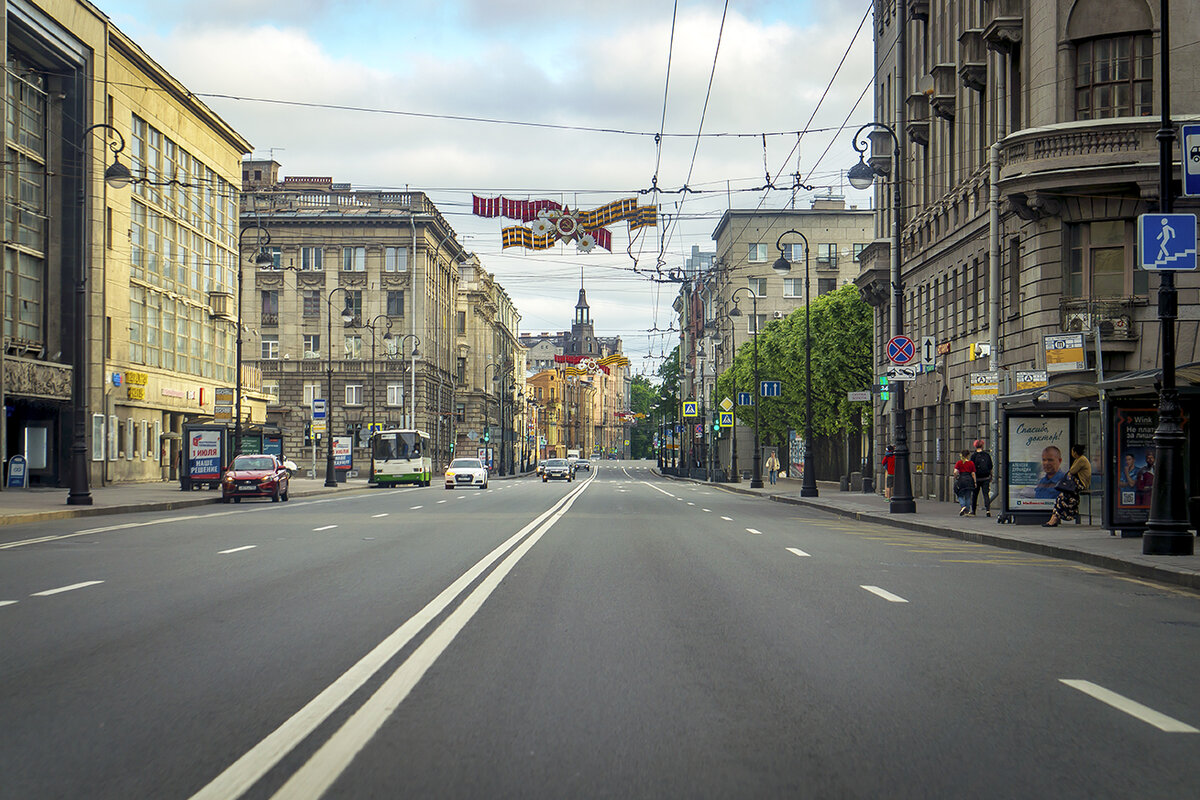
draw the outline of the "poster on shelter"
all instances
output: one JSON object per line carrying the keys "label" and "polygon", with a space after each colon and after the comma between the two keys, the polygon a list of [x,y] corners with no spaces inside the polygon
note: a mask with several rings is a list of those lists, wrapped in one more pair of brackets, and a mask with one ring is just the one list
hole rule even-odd
{"label": "poster on shelter", "polygon": [[1046,415],[1042,416],[1010,416],[1007,421],[1007,453],[1006,462],[1008,467],[1007,494],[1009,511],[1051,511],[1057,496],[1055,486],[1066,474],[1069,464],[1069,442],[1071,418],[1067,415]]}
{"label": "poster on shelter", "polygon": [[1156,470],[1153,437],[1158,421],[1157,410],[1152,408],[1115,408],[1113,421],[1116,464],[1115,523],[1145,522],[1149,517],[1150,499]]}
{"label": "poster on shelter", "polygon": [[190,431],[188,439],[188,449],[189,477],[193,480],[214,480],[220,477],[221,457],[221,431],[215,430]]}

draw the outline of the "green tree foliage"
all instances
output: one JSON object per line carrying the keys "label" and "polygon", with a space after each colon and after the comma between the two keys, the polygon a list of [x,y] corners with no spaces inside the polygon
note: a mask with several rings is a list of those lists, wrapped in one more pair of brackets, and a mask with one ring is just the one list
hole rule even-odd
{"label": "green tree foliage", "polygon": [[656,389],[647,377],[641,375],[633,376],[631,384],[631,411],[645,415],[642,419],[635,418],[631,431],[630,445],[632,458],[637,459],[654,458],[653,437],[655,430],[654,408],[657,397]]}
{"label": "green tree foliage", "polygon": [[[859,424],[862,404],[848,402],[847,392],[869,388],[871,380],[872,313],[854,286],[848,285],[811,300],[810,304],[811,324],[812,397],[813,429],[815,435],[835,434]],[[784,319],[769,323],[758,336],[759,379],[782,381],[782,397],[760,398],[754,382],[753,357],[754,341],[746,341],[736,353],[733,365],[718,377],[718,396],[736,398],[736,391],[749,392],[760,402],[760,432],[764,442],[782,443],[789,428],[803,430],[805,426],[806,352],[805,309],[800,308]],[[754,425],[753,405],[736,409],[739,424]]]}

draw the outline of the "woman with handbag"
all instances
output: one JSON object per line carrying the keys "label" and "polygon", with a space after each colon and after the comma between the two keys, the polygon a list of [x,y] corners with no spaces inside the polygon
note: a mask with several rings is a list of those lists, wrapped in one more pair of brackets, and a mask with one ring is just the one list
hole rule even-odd
{"label": "woman with handbag", "polygon": [[955,479],[954,488],[955,494],[961,506],[959,516],[974,516],[970,508],[976,487],[975,465],[971,459],[969,451],[963,450],[960,454],[961,458],[955,465],[954,471]]}
{"label": "woman with handbag", "polygon": [[1085,454],[1085,446],[1079,442],[1071,446],[1072,463],[1066,475],[1056,486],[1058,493],[1050,519],[1042,527],[1056,527],[1064,520],[1071,521],[1078,511],[1081,492],[1090,488],[1092,468]]}

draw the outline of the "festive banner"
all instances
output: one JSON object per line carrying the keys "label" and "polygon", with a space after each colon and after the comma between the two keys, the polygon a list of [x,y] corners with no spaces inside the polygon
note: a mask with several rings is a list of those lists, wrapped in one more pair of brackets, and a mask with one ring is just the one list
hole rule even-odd
{"label": "festive banner", "polygon": [[529,228],[515,226],[502,229],[503,248],[520,247],[538,250],[548,249],[560,241],[574,242],[580,252],[590,252],[596,245],[612,252],[612,234],[604,225],[627,220],[631,232],[657,225],[657,208],[653,206],[638,206],[636,198],[619,199],[594,210],[573,212],[566,206],[550,200],[514,200],[503,197],[484,198],[473,194],[473,214],[484,218],[503,217],[531,224]]}

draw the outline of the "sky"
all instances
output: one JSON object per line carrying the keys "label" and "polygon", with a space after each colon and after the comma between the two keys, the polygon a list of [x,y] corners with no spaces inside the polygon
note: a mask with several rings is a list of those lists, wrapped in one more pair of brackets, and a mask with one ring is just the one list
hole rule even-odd
{"label": "sky", "polygon": [[[680,266],[693,247],[713,251],[712,233],[725,209],[808,207],[813,197],[831,193],[868,208],[870,196],[849,187],[843,172],[857,161],[850,136],[871,117],[872,43],[871,0],[618,0],[561,0],[552,4],[506,0],[98,0],[95,5],[142,48],[252,143],[255,157],[279,160],[282,176],[321,175],[359,187],[423,190],[512,298],[522,318],[521,333],[569,330],[582,272],[597,336],[620,336],[635,371],[653,374],[678,340],[671,304],[680,287],[657,278]],[[572,244],[541,253],[501,247],[500,228],[515,222],[471,216],[471,195],[553,200],[586,210],[627,196],[660,206],[660,224],[632,239],[625,224],[613,224],[613,252],[578,253]],[[815,190],[792,191],[796,176]]]}

